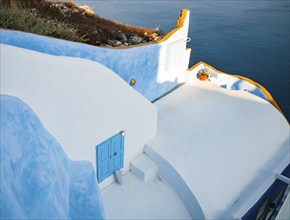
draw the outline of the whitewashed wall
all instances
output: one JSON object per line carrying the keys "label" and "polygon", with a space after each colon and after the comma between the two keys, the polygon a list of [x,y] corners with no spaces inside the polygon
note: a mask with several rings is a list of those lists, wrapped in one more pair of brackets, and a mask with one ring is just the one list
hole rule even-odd
{"label": "whitewashed wall", "polygon": [[1,30],[0,35],[0,43],[15,46],[57,56],[77,57],[82,58],[100,63],[107,67],[120,76],[128,85],[132,78],[136,80],[136,84],[133,88],[149,100],[153,101],[172,89],[184,78],[184,74],[188,68],[190,53],[191,50],[186,48],[187,34],[188,36],[189,16],[190,12],[187,10],[182,10],[182,15],[178,20],[178,27],[174,29],[168,34],[164,38],[161,42],[125,48],[106,48],[100,47],[62,40],[54,38],[23,32],[8,30]]}
{"label": "whitewashed wall", "polygon": [[[184,81],[185,72],[187,72],[191,50],[186,48],[190,14],[189,10],[183,10],[176,28],[169,33],[162,42],[125,49],[108,49],[21,32],[6,30],[1,30],[1,81],[1,93],[18,97],[28,104],[36,113],[49,131],[61,144],[69,157],[74,160],[90,160],[95,167],[95,146],[125,128],[127,135],[125,139],[125,173],[129,168],[129,162],[142,151],[145,143],[156,134],[157,118],[157,109],[148,101],[144,97],[151,101],[159,97],[176,86],[180,82]],[[138,81],[133,88],[128,85],[132,77]],[[99,185],[103,188],[114,179],[110,178]]]}
{"label": "whitewashed wall", "polygon": [[188,34],[190,11],[186,10],[183,10],[184,16],[183,24],[179,27],[172,31],[172,34],[169,33],[169,38],[159,43],[160,48],[159,51],[159,58],[157,76],[157,83],[172,82],[184,82],[184,75],[188,69],[191,49],[186,47],[187,42],[189,39]]}
{"label": "whitewashed wall", "polygon": [[[39,117],[46,128],[60,143],[71,160],[89,160],[96,167],[96,159],[95,146],[105,140],[125,129],[127,134],[125,138],[125,163],[124,172],[128,171],[130,161],[143,151],[144,144],[152,137],[156,134],[157,120],[157,110],[150,102],[124,82],[120,77],[104,66],[98,63],[78,58],[59,57],[15,47],[1,44],[1,94],[16,96],[28,104]],[[113,180],[110,179],[101,185],[101,188]]]}

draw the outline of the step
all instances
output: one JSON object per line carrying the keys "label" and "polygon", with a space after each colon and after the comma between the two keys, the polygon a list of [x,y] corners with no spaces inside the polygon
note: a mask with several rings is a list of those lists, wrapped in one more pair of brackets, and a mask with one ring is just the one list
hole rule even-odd
{"label": "step", "polygon": [[131,173],[136,176],[136,177],[142,181],[147,182],[153,180],[157,178],[158,170],[158,165],[151,160],[146,154],[143,153],[131,161],[130,166]]}

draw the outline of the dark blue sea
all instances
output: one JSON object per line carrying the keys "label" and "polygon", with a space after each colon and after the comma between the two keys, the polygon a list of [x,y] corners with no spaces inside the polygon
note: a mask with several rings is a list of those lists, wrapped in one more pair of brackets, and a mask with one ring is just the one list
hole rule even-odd
{"label": "dark blue sea", "polygon": [[174,28],[181,9],[189,9],[191,12],[189,34],[191,40],[188,44],[188,47],[192,48],[190,66],[193,65],[199,61],[203,61],[224,72],[228,73],[241,75],[250,78],[264,86],[272,95],[285,114],[289,122],[290,116],[290,86],[289,43],[289,0],[92,0],[88,1],[78,0],[76,2],[90,6],[98,15],[124,23],[132,25],[152,27],[159,26],[165,33]]}

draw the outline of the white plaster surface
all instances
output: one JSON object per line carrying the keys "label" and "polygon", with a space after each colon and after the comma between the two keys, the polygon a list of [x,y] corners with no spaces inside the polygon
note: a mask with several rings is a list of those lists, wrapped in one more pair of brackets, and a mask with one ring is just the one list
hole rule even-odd
{"label": "white plaster surface", "polygon": [[133,88],[149,100],[151,101],[156,99],[172,89],[184,78],[184,73],[187,71],[190,57],[190,49],[186,49],[190,11],[185,11],[186,15],[184,25],[172,34],[167,40],[160,43],[143,45],[138,45],[131,47],[121,49],[98,47],[90,45],[63,40],[24,32],[8,30],[1,30],[1,43],[19,47],[44,53],[58,56],[77,57],[97,62],[102,64],[110,69],[121,77],[128,85],[131,79],[135,79],[136,83]]}
{"label": "white plaster surface", "polygon": [[132,174],[133,174],[141,180],[146,182],[154,179],[157,178],[158,171],[158,167],[157,164],[152,161],[147,155],[143,153],[133,160],[131,161],[130,166],[130,170]]}
{"label": "white plaster surface", "polygon": [[163,182],[157,179],[147,182],[140,181],[140,180],[129,172],[123,177],[123,184],[121,185],[114,183],[101,191],[106,217],[108,220],[113,219],[162,219],[176,219],[180,220],[191,219],[185,207],[173,190]]}
{"label": "white plaster surface", "polygon": [[[190,84],[184,85],[155,103],[158,109],[158,134],[147,145],[168,162],[178,173],[197,199],[202,209],[206,219],[241,218],[245,213],[240,212],[240,208],[247,211],[267,189],[274,180],[273,173],[282,171],[289,162],[289,127],[288,123],[278,110],[266,101],[245,91],[233,91],[223,89],[209,82],[201,82],[196,80]],[[169,169],[162,177],[171,179]]]}
{"label": "white plaster surface", "polygon": [[106,67],[98,63],[78,58],[74,58],[54,56],[29,50],[1,44],[1,94],[16,96],[25,102],[33,109],[49,132],[57,139],[71,160],[89,160],[95,168],[96,157],[95,146],[100,143],[118,133],[123,129],[126,131],[125,144],[125,164],[124,173],[129,169],[129,162],[143,151],[144,144],[152,137],[156,134],[157,118],[157,112],[156,107],[128,85],[118,76]]}
{"label": "white plaster surface", "polygon": [[211,67],[206,65],[205,63],[201,63],[192,70],[188,71],[184,74],[185,82],[190,83],[191,83],[197,80],[197,73],[202,70],[207,70],[209,77],[210,82],[224,88],[224,89],[233,90],[244,90],[268,101],[268,99],[262,90],[262,89],[251,83],[237,77],[233,75],[221,73],[215,70]]}
{"label": "white plaster surface", "polygon": [[166,40],[158,44],[160,48],[159,51],[159,58],[157,76],[157,83],[170,82],[184,82],[184,76],[187,71],[189,63],[191,49],[187,49],[188,32],[190,15],[190,11],[186,10],[185,13],[186,13],[184,21],[183,26],[176,31]]}

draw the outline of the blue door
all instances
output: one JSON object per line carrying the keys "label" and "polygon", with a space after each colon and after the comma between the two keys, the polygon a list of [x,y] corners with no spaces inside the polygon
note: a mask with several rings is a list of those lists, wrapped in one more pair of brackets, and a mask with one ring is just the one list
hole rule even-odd
{"label": "blue door", "polygon": [[97,177],[99,183],[114,173],[115,170],[121,169],[124,165],[124,137],[121,132],[116,135],[96,146],[96,155],[97,165],[96,163],[97,171]]}

